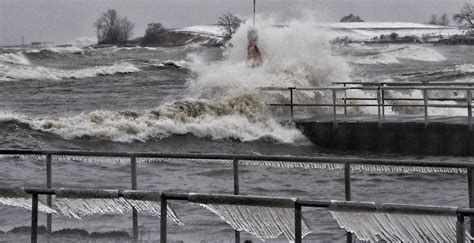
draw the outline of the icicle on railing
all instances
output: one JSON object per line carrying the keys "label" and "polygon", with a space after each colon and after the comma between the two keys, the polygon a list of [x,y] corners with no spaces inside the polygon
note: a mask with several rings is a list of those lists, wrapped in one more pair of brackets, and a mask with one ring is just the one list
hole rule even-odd
{"label": "icicle on railing", "polygon": [[275,161],[271,161],[249,160],[242,160],[238,162],[243,165],[252,166],[268,167],[281,168],[292,168],[315,169],[339,170],[345,169],[344,168],[344,164],[334,163],[330,163],[308,162],[295,162],[287,161],[289,162]]}
{"label": "icicle on railing", "polygon": [[[2,205],[9,206],[26,209],[28,210],[32,210],[32,202],[31,195],[27,193],[21,188],[0,188],[0,204]],[[49,214],[57,214],[57,211],[45,205],[38,201],[38,211],[42,213]]]}
{"label": "icicle on railing", "polygon": [[408,173],[431,174],[437,173],[442,174],[466,174],[468,169],[464,168],[460,168],[438,167],[433,167],[411,166],[398,166],[386,165],[364,164],[352,164],[350,168],[354,171],[373,172],[378,172],[401,173]]}
{"label": "icicle on railing", "polygon": [[20,159],[24,160],[28,159],[39,160],[45,160],[46,156],[45,155],[37,154],[2,154],[1,156],[0,154],[0,158],[13,159]]}
{"label": "icicle on railing", "polygon": [[[295,200],[292,200],[292,207],[271,205],[267,206],[241,205],[218,202],[212,203],[207,202],[200,199],[198,194],[189,194],[189,200],[209,210],[217,215],[235,230],[240,231],[244,231],[257,237],[262,240],[275,239],[284,234],[289,241],[295,241],[295,219],[294,206]],[[302,237],[303,237],[312,232],[306,223],[304,219],[302,219]]]}
{"label": "icicle on railing", "polygon": [[[351,163],[350,165],[352,171],[375,172],[404,173],[412,173],[431,174],[435,173],[448,174],[467,174],[467,168],[433,167],[411,166],[396,165],[392,165],[362,164]],[[243,165],[252,166],[268,167],[281,168],[291,168],[314,169],[337,170],[344,170],[344,163],[333,163],[315,162],[311,162],[271,161],[249,160],[242,160],[238,162]]]}
{"label": "icicle on railing", "polygon": [[[132,212],[133,207],[140,213],[152,216],[160,216],[161,205],[159,202],[161,194],[158,192],[152,195],[137,197],[137,193],[140,194],[140,191],[123,191],[123,197],[119,197],[119,190],[86,190],[60,189],[56,193],[56,198],[55,202],[61,213],[70,218],[80,219],[81,220],[87,217],[95,215],[120,215]],[[184,225],[174,212],[172,208],[168,205],[167,210],[167,217],[177,224],[180,225]]]}
{"label": "icicle on railing", "polygon": [[60,189],[56,191],[55,203],[61,213],[70,218],[80,219],[81,220],[86,217],[96,215],[119,215],[132,210],[131,206],[123,198],[119,198],[118,190],[99,190],[101,191],[87,190]]}
{"label": "icicle on railing", "polygon": [[94,156],[88,156],[68,155],[53,155],[53,159],[63,161],[82,162],[103,166],[111,165],[116,166],[125,166],[130,164],[131,159],[126,157],[116,157]]}
{"label": "icicle on railing", "polygon": [[146,158],[137,158],[137,161],[151,164],[156,163],[183,163],[181,162],[190,163],[198,162],[201,163],[217,163],[228,164],[232,162],[232,160],[220,159],[197,158],[150,158],[144,157]]}
{"label": "icicle on railing", "polygon": [[[355,234],[358,239],[363,241],[378,242],[382,241],[389,242],[456,242],[456,208],[440,207],[433,206],[430,208],[435,208],[442,209],[438,213],[416,212],[412,210],[403,212],[400,210],[388,210],[392,204],[377,205],[374,203],[359,203],[355,205],[350,202],[332,201],[329,210],[340,226],[347,231]],[[466,231],[466,239],[472,239],[472,238]]]}
{"label": "icicle on railing", "polygon": [[[138,190],[130,191],[126,189],[123,193],[123,196],[128,203],[132,206],[140,213],[146,215],[161,217],[161,205],[160,201],[161,197],[161,193],[159,192],[153,193],[149,193],[145,194]],[[179,225],[184,225],[169,204],[167,206],[167,217],[174,222]]]}

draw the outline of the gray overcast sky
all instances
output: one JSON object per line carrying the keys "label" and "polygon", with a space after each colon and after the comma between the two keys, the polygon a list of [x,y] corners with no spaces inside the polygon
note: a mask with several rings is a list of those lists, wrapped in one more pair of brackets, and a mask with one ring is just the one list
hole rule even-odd
{"label": "gray overcast sky", "polygon": [[[147,23],[154,22],[162,22],[167,28],[204,24],[213,24],[222,13],[228,11],[241,15],[249,15],[251,11],[251,0],[0,0],[0,45],[12,45],[21,43],[21,36],[24,35],[27,43],[34,41],[54,41],[58,43],[64,43],[80,37],[94,37],[94,31],[92,25],[100,13],[110,8],[116,8],[121,15],[126,16],[136,24],[135,36],[142,35]],[[344,14],[353,13],[360,16],[367,21],[396,21],[427,22],[432,14],[440,15],[444,13],[452,14],[458,10],[464,2],[474,0],[258,0],[258,13],[273,14],[280,17],[284,20],[301,14],[301,10],[310,10],[319,21],[324,22],[338,21]]]}

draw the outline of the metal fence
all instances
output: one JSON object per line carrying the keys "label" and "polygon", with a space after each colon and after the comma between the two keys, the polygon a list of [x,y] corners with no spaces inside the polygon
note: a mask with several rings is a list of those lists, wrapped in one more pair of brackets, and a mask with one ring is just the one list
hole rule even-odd
{"label": "metal fence", "polygon": [[[138,188],[137,181],[137,158],[144,159],[184,159],[207,160],[211,161],[218,160],[225,160],[232,164],[233,172],[233,190],[235,195],[240,195],[239,164],[250,164],[247,162],[273,162],[291,167],[295,165],[300,168],[305,168],[305,165],[319,165],[323,164],[332,167],[339,165],[339,169],[344,172],[345,200],[351,201],[351,168],[362,168],[365,166],[374,166],[377,168],[391,168],[386,171],[400,171],[395,168],[411,168],[415,171],[421,171],[426,168],[431,168],[431,171],[453,171],[467,174],[469,197],[469,207],[474,208],[474,164],[467,162],[452,162],[421,160],[372,159],[368,158],[344,158],[320,156],[307,157],[297,156],[266,156],[244,155],[216,154],[170,154],[158,153],[114,152],[73,151],[22,150],[0,150],[0,155],[27,156],[44,156],[46,159],[46,189],[52,188],[53,177],[52,172],[53,156],[77,156],[107,158],[124,158],[129,159],[130,169],[131,187],[132,191]],[[138,237],[138,218],[137,211],[133,209],[132,224],[133,231],[132,236],[136,240]],[[51,233],[52,229],[52,218],[49,214],[47,217],[47,232]],[[240,242],[240,234],[237,230],[235,233],[235,242]],[[47,205],[52,206],[51,195],[47,195]],[[474,235],[474,224],[471,224],[470,232]],[[349,233],[347,242],[352,242],[352,237]],[[315,168],[311,166],[307,168]]]}
{"label": "metal fence", "polygon": [[[294,226],[295,243],[302,243],[302,207],[328,208],[334,203],[330,201],[314,200],[302,200],[290,198],[282,198],[254,196],[241,196],[221,194],[194,194],[180,193],[149,191],[139,191],[133,191],[133,196],[139,200],[143,198],[152,199],[159,201],[161,205],[160,224],[160,242],[163,243],[167,242],[167,211],[168,201],[178,200],[199,203],[225,204],[253,206],[274,207],[281,207],[294,208]],[[391,213],[428,214],[441,215],[454,213],[457,217],[456,230],[456,243],[462,243],[466,242],[464,217],[469,216],[474,216],[474,209],[468,208],[437,207],[422,205],[398,204],[380,204],[388,208]],[[38,221],[38,195],[46,195],[50,196],[56,194],[56,190],[52,189],[25,189],[25,192],[32,194],[31,234],[31,243],[37,243]],[[104,198],[104,194],[112,198],[116,198],[123,197],[124,192],[117,189],[118,193],[110,193],[111,189],[106,191],[98,189],[89,190],[67,189],[68,191],[78,192],[82,195],[91,198],[97,197]],[[353,207],[364,207],[368,202],[354,202],[347,204]]]}
{"label": "metal fence", "polygon": [[[377,120],[380,127],[385,119],[386,107],[398,107],[423,108],[424,112],[424,122],[426,127],[430,122],[428,113],[430,108],[457,108],[466,109],[467,124],[472,131],[472,91],[474,87],[471,87],[471,83],[452,84],[439,82],[420,85],[397,83],[374,83],[352,82],[350,83],[335,83],[337,86],[319,87],[262,87],[261,90],[266,91],[288,92],[288,97],[289,103],[271,103],[266,105],[274,107],[290,107],[290,120],[294,122],[294,107],[331,107],[333,119],[334,127],[337,128],[338,118],[338,108],[343,108],[343,115],[348,115],[348,107],[377,107]],[[332,97],[332,103],[324,103],[327,101],[321,101],[321,103],[294,103],[295,92],[329,92]],[[421,98],[391,97],[390,98],[386,95],[388,91],[419,91],[423,94]],[[441,97],[432,97],[428,94],[433,91],[460,91],[465,93],[464,98]],[[358,90],[368,92],[374,95],[373,97],[348,97],[347,92],[351,90]],[[422,104],[414,104],[416,103],[407,104],[395,103],[398,101],[405,101],[422,102]],[[350,103],[350,101],[357,101],[361,102],[376,101],[372,103]],[[443,102],[445,103],[435,104],[431,101]],[[446,102],[455,102],[455,104],[450,104]]]}

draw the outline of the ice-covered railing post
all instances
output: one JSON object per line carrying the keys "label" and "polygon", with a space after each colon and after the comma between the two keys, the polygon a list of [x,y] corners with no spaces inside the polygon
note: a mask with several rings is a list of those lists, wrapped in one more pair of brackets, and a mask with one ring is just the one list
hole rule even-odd
{"label": "ice-covered railing post", "polygon": [[32,195],[32,199],[31,224],[31,243],[37,243],[37,239],[38,221],[38,195],[37,193],[33,193]]}
{"label": "ice-covered railing post", "polygon": [[[52,156],[49,152],[46,156],[46,187],[47,189],[51,189],[52,185]],[[47,233],[51,234],[52,232],[52,216],[53,215],[49,214],[47,216]],[[47,206],[51,208],[52,206],[52,197],[51,195],[47,195]]]}
{"label": "ice-covered railing post", "polygon": [[[233,162],[233,175],[234,191],[234,195],[239,195],[239,163],[238,159],[234,159]],[[240,232],[236,230],[235,231],[235,243],[240,243]]]}
{"label": "ice-covered railing post", "polygon": [[[135,156],[131,156],[130,158],[131,174],[131,188],[132,190],[136,190],[137,188],[137,171],[136,173],[137,167],[136,157]],[[137,211],[134,206],[133,208],[132,206],[132,223],[133,239],[136,240],[138,239],[138,218]]]}
{"label": "ice-covered railing post", "polygon": [[[471,122],[472,116],[472,91],[469,89],[467,89],[466,92],[466,99],[468,115],[468,122],[469,132],[473,131],[472,130],[472,120]],[[469,87],[471,87],[470,85]]]}
{"label": "ice-covered railing post", "polygon": [[457,215],[456,230],[456,242],[459,243],[465,243],[465,236],[464,238],[465,226],[464,217],[463,215],[458,213]]}
{"label": "ice-covered railing post", "polygon": [[[345,190],[345,200],[347,201],[351,201],[351,170],[350,165],[349,163],[345,163],[344,166],[344,172]],[[348,232],[346,234],[346,239],[347,243],[352,243],[352,233]]]}
{"label": "ice-covered railing post", "polygon": [[334,131],[336,130],[338,126],[337,121],[337,103],[336,105],[337,99],[337,92],[336,88],[332,88],[332,95],[333,117],[333,123]]}
{"label": "ice-covered railing post", "polygon": [[293,107],[294,101],[294,91],[295,87],[289,87],[288,90],[289,88],[290,96],[290,121],[293,122],[294,120],[294,105]]}
{"label": "ice-covered railing post", "polygon": [[[468,186],[469,205],[470,208],[474,208],[474,168],[470,167],[471,168],[467,168]],[[471,235],[474,235],[474,216],[471,216],[470,219],[470,230],[469,230]]]}

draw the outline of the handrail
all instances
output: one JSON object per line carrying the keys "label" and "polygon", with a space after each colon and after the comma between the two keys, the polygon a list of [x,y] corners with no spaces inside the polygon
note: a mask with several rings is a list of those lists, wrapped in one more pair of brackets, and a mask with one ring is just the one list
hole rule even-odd
{"label": "handrail", "polygon": [[[402,84],[394,86],[384,86],[386,83],[374,84],[372,83],[368,86],[347,86],[350,82],[346,83],[336,82],[332,84],[343,84],[343,86],[323,86],[301,87],[259,87],[263,91],[289,91],[289,99],[290,103],[271,103],[266,105],[273,106],[290,107],[290,121],[294,122],[294,107],[332,107],[333,126],[336,130],[338,126],[337,112],[340,107],[344,107],[344,114],[347,114],[347,107],[377,107],[378,125],[380,128],[385,117],[385,107],[399,107],[424,108],[424,123],[426,129],[430,122],[428,112],[428,108],[467,108],[467,124],[470,131],[473,129],[472,122],[472,93],[474,86],[470,84],[467,86],[461,86],[451,85],[439,86],[440,84],[431,83],[431,85],[404,85]],[[330,91],[332,94],[332,104],[326,103],[304,104],[299,104],[294,102],[294,96],[296,91],[305,92],[310,91],[317,92]],[[430,98],[428,91],[460,91],[465,92],[465,99],[459,98],[454,99],[446,98]],[[385,98],[387,91],[405,91],[414,90],[421,91],[423,97],[415,99],[403,97],[399,99],[393,97]],[[347,97],[348,91],[357,90],[375,92],[375,98],[355,98]],[[386,101],[408,101],[422,101],[424,104],[405,104],[387,103]],[[368,101],[376,100],[376,104],[359,104],[347,103],[351,100]],[[463,104],[433,104],[429,101],[435,101],[439,102],[448,101],[460,102]],[[338,92],[344,92],[344,98],[337,97]],[[364,84],[361,82],[353,82],[355,84]],[[343,100],[342,104],[337,102]]]}
{"label": "handrail", "polygon": [[[452,173],[467,173],[469,190],[469,194],[474,196],[474,163],[464,162],[451,162],[431,160],[414,160],[392,159],[342,157],[320,156],[278,156],[227,154],[179,154],[144,152],[117,152],[68,150],[12,150],[4,149],[0,151],[0,155],[23,156],[32,156],[33,158],[40,159],[46,158],[46,182],[47,187],[41,190],[46,194],[51,188],[53,175],[52,172],[53,160],[60,159],[64,156],[71,156],[74,160],[76,156],[93,157],[126,158],[130,164],[131,190],[137,189],[137,160],[154,158],[159,159],[194,159],[198,160],[202,159],[209,160],[228,160],[233,169],[233,185],[234,195],[240,194],[239,187],[239,164],[250,165],[254,162],[260,162],[263,166],[270,161],[279,164],[285,164],[289,168],[295,167],[302,168],[328,168],[344,171],[344,188],[346,200],[351,200],[351,168],[358,170],[381,171],[388,171],[401,172],[405,171],[420,172],[426,171]],[[135,240],[138,236],[138,217],[135,209],[132,216],[133,223],[133,236]],[[47,232],[51,232],[51,215],[47,216]],[[469,205],[474,208],[474,197],[469,197]],[[52,206],[51,195],[48,195],[48,206]],[[302,166],[302,164],[309,165],[318,165],[320,166],[310,167]],[[239,239],[239,232],[236,230],[236,239]],[[347,241],[351,241],[351,237],[349,233]],[[387,166],[387,169],[379,169]],[[179,195],[174,195],[177,197],[183,198]],[[406,168],[412,168],[407,171]]]}
{"label": "handrail", "polygon": [[300,163],[298,162],[313,163],[344,164],[375,165],[396,166],[431,167],[440,168],[440,167],[449,168],[459,168],[474,169],[474,163],[466,162],[449,162],[433,160],[384,159],[380,158],[375,159],[371,158],[337,157],[327,156],[289,156],[267,155],[253,155],[231,154],[219,154],[197,153],[182,154],[176,153],[133,152],[115,152],[97,151],[75,150],[16,150],[0,149],[0,155],[36,155],[69,156],[83,156],[104,157],[139,158],[188,159],[226,160],[229,160],[229,164],[232,160],[245,161],[243,160],[264,161],[271,161],[287,163]]}
{"label": "handrail", "polygon": [[464,231],[465,233],[464,217],[469,216],[474,216],[474,208],[469,208],[427,205],[410,204],[379,203],[356,201],[345,202],[324,200],[301,200],[297,198],[274,197],[262,196],[240,196],[225,194],[209,194],[165,192],[161,192],[145,190],[136,191],[132,190],[77,189],[46,189],[28,188],[23,191],[32,194],[31,237],[31,242],[36,243],[37,239],[38,225],[37,221],[38,217],[38,195],[51,195],[60,194],[61,190],[66,190],[75,194],[88,198],[103,198],[103,194],[110,198],[118,198],[123,197],[127,192],[130,195],[138,195],[135,199],[150,198],[155,198],[152,200],[159,200],[161,204],[160,227],[160,242],[165,243],[167,238],[167,201],[175,200],[192,202],[196,203],[238,205],[288,208],[294,208],[295,216],[295,226],[294,231],[296,243],[302,243],[302,214],[301,207],[307,207],[328,208],[334,205],[340,207],[356,209],[361,208],[366,208],[380,212],[408,214],[457,216],[456,231],[457,242],[461,243],[465,242]]}

